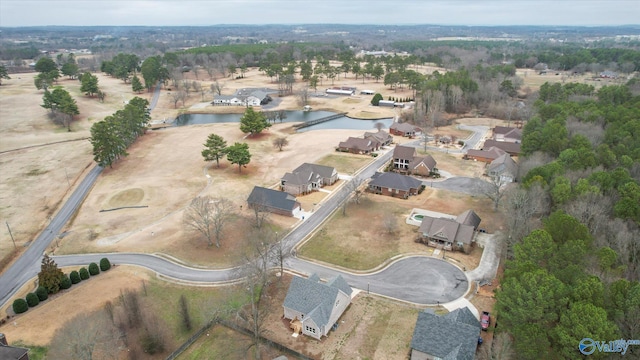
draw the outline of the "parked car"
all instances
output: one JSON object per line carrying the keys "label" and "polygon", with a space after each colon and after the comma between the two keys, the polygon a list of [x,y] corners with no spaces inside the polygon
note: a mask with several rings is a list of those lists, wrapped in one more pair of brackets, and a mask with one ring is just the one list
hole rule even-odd
{"label": "parked car", "polygon": [[482,330],[486,331],[488,328],[490,324],[490,313],[486,311],[483,311],[481,317],[481,326]]}

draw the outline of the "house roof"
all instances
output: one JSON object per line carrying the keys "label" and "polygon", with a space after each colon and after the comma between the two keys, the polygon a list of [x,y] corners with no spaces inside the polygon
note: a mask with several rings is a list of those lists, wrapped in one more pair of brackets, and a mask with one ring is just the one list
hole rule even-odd
{"label": "house roof", "polygon": [[6,345],[0,343],[0,359],[12,360],[15,359],[17,360],[23,358],[24,355],[28,353],[29,350],[25,348],[17,347]]}
{"label": "house roof", "polygon": [[307,279],[298,276],[294,276],[291,282],[283,304],[284,307],[297,311],[305,315],[305,317],[311,319],[319,326],[327,326],[331,313],[339,292],[343,292],[346,296],[351,297],[352,289],[340,275],[326,283],[322,283],[317,275],[314,274]]}
{"label": "house roof", "polygon": [[489,148],[486,150],[479,150],[471,149],[467,151],[467,156],[479,157],[491,159],[495,159],[502,155],[507,153],[505,151],[499,148],[494,146],[494,147]]}
{"label": "house roof", "polygon": [[324,178],[331,178],[334,174],[336,170],[332,167],[308,163],[304,163],[290,173],[286,173],[282,178],[282,180],[290,184],[299,185],[306,185],[311,182],[315,182],[321,180]]}
{"label": "house roof", "polygon": [[411,343],[411,348],[433,356],[444,359],[459,360],[474,360],[478,339],[481,329],[478,321],[467,307],[454,310],[448,314],[441,316],[436,315],[431,308],[419,313]]}
{"label": "house roof", "polygon": [[496,147],[505,151],[508,153],[513,154],[519,154],[521,150],[521,144],[519,143],[515,143],[500,141],[490,140],[486,140],[483,146],[483,149],[489,149],[492,147]]}
{"label": "house roof", "polygon": [[411,160],[415,157],[416,149],[413,147],[404,146],[400,145],[396,145],[394,149],[393,156],[394,159],[407,159]]}
{"label": "house roof", "polygon": [[349,137],[346,141],[338,143],[340,148],[344,148],[355,149],[363,151],[369,151],[375,148],[377,143],[378,147],[381,144],[377,140],[358,138],[353,137]]}
{"label": "house roof", "polygon": [[414,157],[412,161],[408,165],[410,169],[414,169],[421,164],[424,164],[429,170],[433,170],[436,166],[436,162],[434,158],[430,155],[428,155],[424,157]]}
{"label": "house roof", "polygon": [[261,187],[255,186],[247,200],[248,204],[261,204],[268,207],[290,211],[294,210],[299,205],[296,200],[296,198],[288,193]]}
{"label": "house roof", "polygon": [[232,100],[238,98],[234,95],[215,95],[214,97],[214,101],[219,100]]}
{"label": "house roof", "polygon": [[371,137],[380,142],[381,143],[383,143],[393,139],[393,137],[388,133],[383,130],[379,130],[378,132],[366,132],[364,133],[364,137],[365,139]]}
{"label": "house roof", "polygon": [[496,126],[493,130],[494,134],[500,134],[505,136],[505,137],[517,139],[521,139],[522,135],[522,130],[517,128],[508,127],[500,126]]}
{"label": "house roof", "polygon": [[473,210],[469,209],[460,214],[456,219],[457,222],[461,224],[472,226],[474,227],[474,229],[478,227],[481,221],[481,219]]}
{"label": "house roof", "polygon": [[434,238],[438,238],[446,240],[449,242],[454,243],[460,242],[465,244],[469,244],[473,241],[474,227],[471,225],[462,224],[455,220],[446,218],[437,218],[425,216],[422,220],[419,231],[429,237]]}
{"label": "house roof", "polygon": [[403,123],[393,122],[393,123],[390,127],[390,129],[402,132],[414,132],[420,129],[416,127],[417,126],[407,123]]}
{"label": "house roof", "polygon": [[333,167],[321,165],[309,163],[304,163],[297,168],[293,170],[294,173],[300,171],[304,171],[309,170],[320,175],[321,177],[328,178],[332,177],[337,170]]}
{"label": "house roof", "polygon": [[507,172],[514,176],[517,174],[518,165],[517,164],[510,155],[505,153],[491,162],[487,168],[487,172],[492,172],[503,173]]}
{"label": "house roof", "polygon": [[379,186],[379,187],[395,189],[407,191],[411,189],[418,189],[422,184],[422,182],[412,177],[399,174],[392,172],[386,172],[384,173],[376,173],[372,178],[369,185]]}

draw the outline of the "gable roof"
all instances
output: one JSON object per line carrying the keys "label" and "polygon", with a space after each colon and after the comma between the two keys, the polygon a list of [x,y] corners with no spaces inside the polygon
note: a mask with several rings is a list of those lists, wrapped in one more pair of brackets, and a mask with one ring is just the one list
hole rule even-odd
{"label": "gable roof", "polygon": [[285,192],[275,190],[257,186],[255,186],[247,200],[248,204],[260,204],[268,207],[290,211],[294,210],[299,205],[297,202],[295,197]]}
{"label": "gable roof", "polygon": [[363,151],[370,151],[381,144],[376,140],[372,140],[371,138],[365,139],[361,138],[349,137],[346,141],[338,143],[340,148],[344,148],[355,149]]}
{"label": "gable roof", "polygon": [[289,173],[285,173],[281,180],[289,184],[300,185],[306,185],[312,182],[317,181],[322,178],[316,173],[314,173],[311,169],[307,168],[303,169]]}
{"label": "gable roof", "polygon": [[474,227],[470,225],[462,224],[453,219],[441,218],[436,218],[425,216],[422,220],[419,231],[429,237],[444,239],[452,243],[460,242],[465,244],[469,244],[472,242],[473,238]]}
{"label": "gable roof", "polygon": [[456,219],[457,222],[461,224],[472,226],[476,229],[478,227],[481,221],[481,219],[473,210],[469,209],[460,214]]}
{"label": "gable roof", "polygon": [[428,155],[424,157],[414,157],[412,161],[410,162],[408,166],[410,169],[414,169],[421,164],[424,164],[429,170],[433,170],[436,166],[436,162],[434,158],[430,155]]}
{"label": "gable roof", "polygon": [[367,138],[372,137],[376,140],[382,143],[386,142],[393,139],[393,137],[389,134],[383,130],[379,130],[378,132],[365,132],[363,137],[366,139]]}
{"label": "gable roof", "polygon": [[398,145],[394,148],[393,157],[395,159],[408,159],[410,160],[414,158],[416,151],[417,150],[413,147]]}
{"label": "gable roof", "polygon": [[467,156],[481,157],[491,159],[495,159],[507,153],[505,151],[499,148],[494,146],[494,147],[487,148],[487,150],[479,150],[471,149],[467,151]]}
{"label": "gable roof", "polygon": [[0,343],[0,359],[4,359],[8,360],[17,359],[15,360],[21,359],[28,353],[29,349],[18,347],[11,346]]}
{"label": "gable roof", "polygon": [[312,319],[317,326],[321,327],[327,325],[339,292],[343,292],[346,296],[351,297],[352,289],[340,275],[332,279],[326,284],[322,283],[317,275],[314,274],[307,279],[297,276],[293,277],[283,304],[284,307],[297,311]]}
{"label": "gable roof", "polygon": [[474,360],[478,339],[481,329],[478,321],[467,307],[464,307],[453,311],[448,314],[441,316],[436,315],[431,308],[419,313],[411,343],[411,348],[433,356],[444,359],[459,360]]}
{"label": "gable roof", "polygon": [[502,126],[495,126],[493,130],[494,134],[499,134],[504,135],[505,138],[521,139],[522,135],[522,130],[517,128],[506,127]]}
{"label": "gable roof", "polygon": [[301,171],[306,171],[308,170],[320,175],[321,177],[328,178],[332,177],[336,170],[334,167],[327,166],[309,163],[304,163],[297,168],[292,171],[295,173]]}
{"label": "gable roof", "polygon": [[390,127],[391,130],[394,130],[402,132],[414,132],[420,130],[416,126],[408,123],[403,123],[393,122],[393,123]]}
{"label": "gable roof", "polygon": [[517,165],[510,155],[505,153],[491,162],[487,168],[487,172],[496,171],[501,173],[508,172],[514,176],[517,174]]}
{"label": "gable roof", "polygon": [[372,179],[368,185],[380,186],[379,187],[395,189],[407,191],[411,189],[419,189],[423,182],[412,177],[399,174],[392,172],[386,172],[384,173],[377,173],[373,175]]}
{"label": "gable roof", "polygon": [[514,143],[502,141],[498,141],[492,140],[488,139],[490,140],[486,140],[483,146],[483,149],[487,148],[488,150],[492,147],[496,147],[503,150],[508,153],[513,154],[519,154],[521,150],[521,144],[519,143]]}

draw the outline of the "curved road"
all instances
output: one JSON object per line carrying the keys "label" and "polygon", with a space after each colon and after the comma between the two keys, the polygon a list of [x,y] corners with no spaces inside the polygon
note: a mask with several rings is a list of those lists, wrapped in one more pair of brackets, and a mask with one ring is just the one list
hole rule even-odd
{"label": "curved road", "polygon": [[[467,277],[460,269],[444,261],[428,257],[407,257],[390,264],[384,269],[371,274],[359,275],[337,270],[297,258],[291,258],[286,261],[286,267],[308,274],[315,273],[324,278],[341,274],[349,284],[357,288],[385,296],[424,305],[448,302],[461,297],[465,294],[469,286]],[[4,305],[13,294],[39,271],[39,260],[50,243],[77,209],[103,169],[97,165],[89,173],[55,217],[51,223],[24,254],[0,277],[0,305]],[[90,254],[59,256],[53,257],[59,266],[85,265],[91,262],[99,262],[100,258],[108,256],[111,261],[117,264],[128,264],[148,268],[163,276],[181,281],[197,283],[222,283],[240,280],[237,269],[208,270],[186,267],[153,255],[126,253],[114,254]],[[350,196],[349,186],[345,185],[336,190],[319,208],[282,240],[288,250],[292,250],[308,234],[321,225],[324,220]],[[368,178],[391,159],[392,151],[387,151],[354,177],[350,182]]]}

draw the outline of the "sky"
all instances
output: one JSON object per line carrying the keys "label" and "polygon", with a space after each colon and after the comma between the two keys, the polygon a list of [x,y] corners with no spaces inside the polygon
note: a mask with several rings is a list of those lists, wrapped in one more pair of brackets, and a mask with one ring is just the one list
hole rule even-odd
{"label": "sky", "polygon": [[408,0],[154,0],[0,0],[0,27],[40,26],[48,25],[87,26],[103,25],[124,26],[202,26],[228,24],[364,24],[397,25],[426,24],[453,25],[542,25],[607,26],[640,24],[640,0]]}

